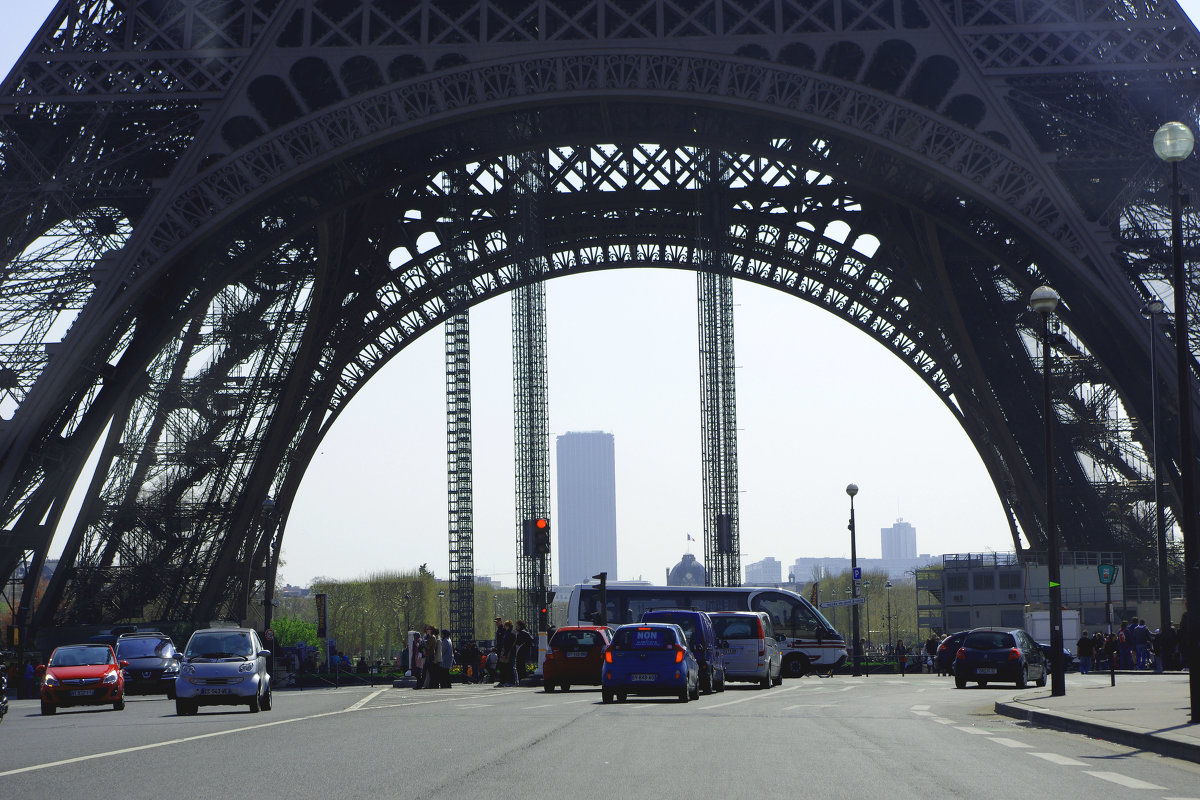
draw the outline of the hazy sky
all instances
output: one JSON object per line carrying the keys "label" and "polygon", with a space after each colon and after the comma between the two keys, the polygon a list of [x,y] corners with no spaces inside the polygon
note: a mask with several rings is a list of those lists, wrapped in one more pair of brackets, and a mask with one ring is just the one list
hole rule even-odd
{"label": "hazy sky", "polygon": [[[918,552],[938,553],[1013,549],[1000,502],[976,452],[948,410],[905,365],[860,331],[793,296],[735,281],[740,524],[743,565],[772,555],[788,566],[798,556],[849,556],[847,483],[861,487],[855,502],[860,557],[880,557],[880,529],[902,517],[916,527]],[[689,547],[702,557],[701,535],[700,438],[695,273],[673,270],[625,270],[554,279],[547,283],[550,436],[583,429],[613,432],[616,450],[619,577],[659,580]],[[443,328],[439,327],[393,359],[344,412],[312,463],[291,512],[283,544],[282,580],[304,585],[316,577],[353,578],[381,570],[407,570],[424,563],[440,577],[447,576]],[[505,296],[471,310],[475,463],[475,571],[515,586],[510,300]],[[54,4],[51,0],[6,0],[0,35],[0,73],[7,73]],[[1195,18],[1200,0],[1188,0],[1183,7]]]}

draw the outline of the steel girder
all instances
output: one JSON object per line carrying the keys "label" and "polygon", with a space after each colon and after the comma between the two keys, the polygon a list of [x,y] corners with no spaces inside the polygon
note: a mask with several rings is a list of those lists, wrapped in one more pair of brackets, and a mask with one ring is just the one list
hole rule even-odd
{"label": "steel girder", "polygon": [[[270,541],[257,513],[264,496],[277,498],[281,525],[314,446],[363,381],[415,336],[472,304],[527,283],[504,210],[514,208],[505,158],[536,152],[555,200],[543,223],[545,276],[642,264],[707,269],[694,240],[699,150],[726,152],[734,173],[722,269],[817,303],[865,330],[912,366],[964,424],[1009,510],[1015,543],[1040,544],[1040,455],[1035,364],[1024,304],[1029,287],[1048,280],[1065,296],[1056,385],[1064,538],[1074,548],[1147,548],[1148,340],[1137,310],[1162,285],[1166,216],[1148,134],[1170,117],[1193,121],[1200,39],[1174,3],[980,2],[792,2],[705,5],[691,13],[663,0],[631,2],[325,3],[307,0],[104,0],[60,6],[0,89],[0,256],[0,498],[0,572],[33,553],[36,576],[60,522],[73,531],[38,619],[212,616],[241,606],[263,571]],[[458,167],[476,174],[477,223],[467,232],[441,229],[448,205],[438,175]],[[98,442],[101,462],[75,521],[62,519],[66,499]],[[446,250],[454,242],[475,254],[465,296],[452,294]],[[445,246],[393,265],[387,255],[429,231]],[[1158,348],[1167,427],[1177,409],[1169,347]],[[510,120],[537,107],[539,141],[515,141]],[[442,145],[452,135],[464,144],[453,158]]]}

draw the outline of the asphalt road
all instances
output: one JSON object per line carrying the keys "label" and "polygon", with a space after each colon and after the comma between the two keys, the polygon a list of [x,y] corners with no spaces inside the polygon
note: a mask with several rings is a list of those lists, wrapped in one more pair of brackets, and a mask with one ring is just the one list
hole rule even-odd
{"label": "asphalt road", "polygon": [[0,729],[0,798],[84,796],[134,798],[237,796],[273,798],[418,798],[511,796],[588,798],[659,797],[739,798],[748,796],[841,797],[887,796],[1200,798],[1200,765],[1144,753],[1077,735],[1038,729],[993,713],[994,703],[1016,693],[1004,686],[955,690],[948,678],[920,675],[797,679],[765,691],[742,684],[687,704],[663,697],[603,706],[598,691],[545,694],[541,689],[495,689],[488,686],[432,690],[354,688],[276,692],[274,711],[252,714],[243,709],[208,708],[195,717],[177,717],[166,699],[131,698],[125,710],[66,710],[41,718],[35,701],[14,701]]}

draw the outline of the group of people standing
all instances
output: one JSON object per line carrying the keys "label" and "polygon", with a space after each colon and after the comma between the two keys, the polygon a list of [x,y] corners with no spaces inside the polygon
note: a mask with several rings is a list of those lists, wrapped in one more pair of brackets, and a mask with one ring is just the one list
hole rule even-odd
{"label": "group of people standing", "polygon": [[440,688],[451,688],[451,669],[455,663],[454,649],[449,630],[443,629],[439,632],[435,626],[425,625],[422,635],[414,633],[409,649],[410,668],[417,682],[413,689]]}
{"label": "group of people standing", "polygon": [[494,620],[496,626],[494,651],[497,657],[497,688],[517,686],[525,674],[534,643],[533,637],[527,629],[526,624],[523,620],[518,620],[515,624],[510,620],[506,621],[497,616]]}
{"label": "group of people standing", "polygon": [[1090,635],[1085,630],[1076,644],[1080,673],[1085,674],[1095,666],[1099,668],[1154,670],[1158,672],[1165,670],[1176,670],[1187,666],[1186,648],[1182,647],[1180,634],[1172,624],[1151,632],[1142,619],[1136,619],[1131,622],[1122,622],[1118,631],[1106,634],[1098,631]]}

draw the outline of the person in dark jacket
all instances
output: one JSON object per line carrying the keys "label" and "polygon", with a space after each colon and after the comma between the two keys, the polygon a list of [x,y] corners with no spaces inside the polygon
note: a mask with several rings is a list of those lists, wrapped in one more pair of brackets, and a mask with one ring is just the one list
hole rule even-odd
{"label": "person in dark jacket", "polygon": [[520,681],[525,677],[526,665],[530,658],[535,642],[531,634],[526,628],[526,624],[523,620],[519,620],[515,623],[514,640],[514,658],[515,684],[520,686]]}
{"label": "person in dark jacket", "polygon": [[1083,631],[1080,638],[1077,643],[1077,654],[1079,661],[1079,668],[1080,674],[1086,674],[1091,671],[1093,648],[1093,641],[1087,631]]}
{"label": "person in dark jacket", "polygon": [[515,636],[513,632],[513,622],[505,621],[502,627],[498,629],[497,640],[498,666],[499,682],[496,687],[510,687],[515,685],[514,662]]}

